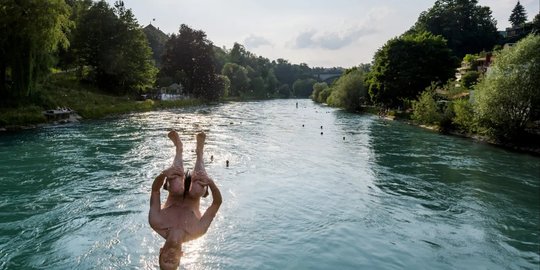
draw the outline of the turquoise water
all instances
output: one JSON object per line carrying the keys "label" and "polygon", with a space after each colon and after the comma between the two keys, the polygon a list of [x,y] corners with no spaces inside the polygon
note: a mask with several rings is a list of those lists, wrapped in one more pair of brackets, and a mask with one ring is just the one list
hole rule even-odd
{"label": "turquoise water", "polygon": [[[168,129],[176,128],[183,138],[187,168],[192,168],[194,163],[195,132],[202,129],[207,133],[206,157],[207,169],[221,189],[224,203],[206,236],[185,245],[181,266],[186,269],[539,269],[540,262],[540,158],[513,152],[455,137],[443,136],[398,122],[386,122],[375,117],[352,114],[317,105],[308,100],[275,100],[132,114],[123,117],[0,135],[0,269],[157,269],[157,255],[163,241],[147,224],[150,185],[154,177],[172,162],[174,151],[166,136]],[[209,198],[202,202],[203,207],[209,205]],[[230,160],[230,168],[225,168],[225,160]]]}

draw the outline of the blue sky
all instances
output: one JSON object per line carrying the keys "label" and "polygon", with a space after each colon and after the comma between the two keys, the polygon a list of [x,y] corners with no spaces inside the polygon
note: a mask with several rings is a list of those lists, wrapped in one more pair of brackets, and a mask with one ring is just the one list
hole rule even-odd
{"label": "blue sky", "polygon": [[[305,63],[313,67],[318,66],[331,67],[335,66],[350,67],[363,63],[370,63],[374,54],[387,40],[401,34],[412,26],[421,12],[431,7],[436,0],[257,0],[124,0],[127,7],[132,9],[141,25],[152,24],[168,34],[177,32],[180,24],[184,23],[195,29],[206,31],[209,39],[217,46],[231,48],[234,42],[242,43],[251,52],[270,59],[284,58],[293,63]],[[508,18],[517,0],[479,0],[480,5],[490,6],[499,30],[509,26]],[[530,20],[539,12],[540,0],[520,0],[521,4],[525,7]],[[112,4],[114,0],[107,0]]]}

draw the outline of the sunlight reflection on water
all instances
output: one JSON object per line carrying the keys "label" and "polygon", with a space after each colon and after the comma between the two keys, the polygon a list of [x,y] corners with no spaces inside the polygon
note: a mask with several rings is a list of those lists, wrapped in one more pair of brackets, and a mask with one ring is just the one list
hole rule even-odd
{"label": "sunlight reflection on water", "polygon": [[[385,122],[375,117],[352,114],[315,104],[308,100],[276,100],[271,101],[236,103],[132,114],[120,117],[0,136],[0,170],[7,173],[0,176],[0,269],[42,268],[55,269],[157,269],[159,249],[165,240],[151,230],[147,222],[150,186],[153,178],[172,163],[174,150],[166,135],[171,128],[178,130],[184,143],[185,169],[191,169],[194,164],[195,133],[202,130],[208,134],[205,155],[207,170],[220,187],[224,202],[208,233],[199,239],[185,244],[181,267],[189,269],[467,269],[472,265],[488,269],[513,269],[538,267],[540,260],[538,228],[540,224],[540,166],[537,158],[513,153],[461,139],[443,136],[395,122]],[[201,204],[204,210],[211,202],[205,198]]]}

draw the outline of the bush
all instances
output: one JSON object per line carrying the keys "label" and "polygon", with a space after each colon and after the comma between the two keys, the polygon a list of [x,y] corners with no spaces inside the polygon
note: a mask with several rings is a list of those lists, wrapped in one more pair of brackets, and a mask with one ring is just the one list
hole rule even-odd
{"label": "bush", "polygon": [[364,75],[362,71],[356,68],[347,71],[344,75],[340,77],[332,88],[333,88],[328,104],[332,106],[343,108],[350,111],[354,111],[361,108],[361,104],[366,98],[368,93],[366,88],[364,84]]}
{"label": "bush", "polygon": [[423,124],[428,124],[432,125],[434,124],[438,125],[442,119],[442,115],[438,111],[437,101],[435,101],[433,92],[430,88],[421,93],[418,101],[413,101],[413,113],[412,118],[416,121]]}
{"label": "bush", "polygon": [[476,131],[475,126],[476,126],[475,122],[473,106],[468,100],[464,99],[459,99],[454,101],[452,105],[454,113],[454,116],[452,120],[453,125],[460,131],[468,132],[472,133]]}
{"label": "bush", "polygon": [[461,80],[463,84],[463,86],[467,88],[467,89],[471,89],[471,87],[477,83],[480,76],[480,73],[476,71],[469,71],[462,76]]}
{"label": "bush", "polygon": [[479,124],[486,129],[489,135],[501,141],[516,140],[524,133],[527,123],[534,118],[533,112],[540,110],[540,36],[531,34],[512,47],[506,48],[496,54],[495,61],[490,70],[475,88],[475,111],[478,112]]}

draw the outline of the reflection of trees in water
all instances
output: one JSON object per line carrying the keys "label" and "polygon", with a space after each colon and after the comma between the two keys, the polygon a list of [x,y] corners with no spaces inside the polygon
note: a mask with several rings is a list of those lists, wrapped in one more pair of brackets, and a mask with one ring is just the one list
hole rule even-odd
{"label": "reflection of trees in water", "polygon": [[[540,170],[537,159],[529,156],[511,153],[492,147],[453,137],[443,136],[397,123],[386,123],[377,121],[372,125],[371,146],[373,151],[372,162],[376,176],[375,185],[386,193],[395,196],[405,196],[419,200],[418,203],[428,210],[429,216],[440,217],[471,225],[482,230],[484,239],[498,246],[498,242],[505,242],[518,250],[538,253],[540,246],[537,230],[540,225],[540,183],[538,177]],[[530,262],[539,262],[538,255],[526,258]],[[511,253],[520,253],[510,250]]]}

